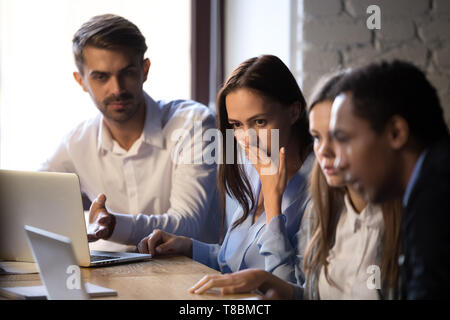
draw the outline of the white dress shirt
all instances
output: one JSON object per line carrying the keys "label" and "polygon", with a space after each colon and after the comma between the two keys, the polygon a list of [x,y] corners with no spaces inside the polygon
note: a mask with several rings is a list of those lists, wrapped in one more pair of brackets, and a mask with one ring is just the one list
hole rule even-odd
{"label": "white dress shirt", "polygon": [[[208,242],[217,242],[220,232],[220,212],[217,205],[216,164],[182,164],[174,162],[172,152],[179,152],[180,146],[184,147],[188,145],[202,149],[209,144],[202,140],[202,132],[194,129],[194,124],[201,124],[203,131],[212,128],[216,128],[215,118],[208,108],[193,101],[155,101],[144,92],[146,105],[146,117],[143,132],[128,151],[124,150],[111,136],[109,131],[103,123],[103,117],[100,113],[95,117],[82,123],[66,136],[54,155],[42,166],[41,170],[77,173],[80,180],[81,189],[92,202],[101,192],[107,196],[106,207],[115,214],[117,223],[110,240],[124,244],[135,245],[157,227],[168,232],[196,238]],[[191,139],[173,139],[177,129],[185,129]],[[195,160],[203,154],[196,153]]]}
{"label": "white dress shirt", "polygon": [[328,271],[329,279],[336,285],[330,285],[325,278],[324,269],[321,270],[318,283],[320,299],[329,300],[327,299],[340,300],[359,299],[366,300],[379,299],[377,289],[370,289],[367,283],[373,273],[368,273],[369,266],[376,265],[380,266],[378,261],[380,245],[384,231],[384,222],[381,207],[368,204],[359,215],[354,209],[347,196],[345,196],[345,207],[340,216],[336,232],[335,243],[328,256]]}

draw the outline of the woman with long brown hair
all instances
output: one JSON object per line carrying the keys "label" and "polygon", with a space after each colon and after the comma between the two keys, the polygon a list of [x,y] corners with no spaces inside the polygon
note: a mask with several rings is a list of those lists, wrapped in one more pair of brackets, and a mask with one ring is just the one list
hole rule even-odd
{"label": "woman with long brown hair", "polygon": [[313,169],[310,188],[312,200],[305,213],[298,236],[299,242],[298,258],[305,281],[300,283],[303,277],[299,277],[298,285],[294,286],[281,280],[276,277],[261,270],[246,270],[231,275],[225,279],[212,276],[199,282],[193,289],[197,292],[203,292],[212,287],[222,287],[224,293],[244,292],[258,288],[262,291],[274,290],[278,298],[331,299],[374,299],[395,297],[398,286],[398,272],[397,263],[399,252],[399,240],[401,212],[401,204],[397,201],[378,206],[369,204],[351,188],[343,185],[345,180],[342,172],[335,169],[333,165],[335,158],[333,144],[328,132],[333,96],[332,89],[342,76],[338,74],[319,87],[313,98],[309,108],[310,131],[314,141],[314,149],[317,160]]}
{"label": "woman with long brown hair", "polygon": [[226,220],[225,214],[225,201],[227,194],[237,202],[238,206],[231,218],[231,223],[221,244],[208,244],[181,236],[175,236],[158,230],[142,240],[138,247],[141,252],[149,252],[153,255],[172,253],[183,254],[203,263],[224,273],[229,273],[249,268],[259,268],[274,274],[287,281],[296,282],[295,270],[297,246],[296,235],[301,223],[303,213],[309,200],[308,183],[314,157],[312,150],[312,140],[309,131],[305,99],[293,75],[279,58],[269,55],[264,55],[246,60],[234,70],[218,94],[217,103],[217,116],[222,145],[218,174],[218,184],[223,207],[223,225]]}

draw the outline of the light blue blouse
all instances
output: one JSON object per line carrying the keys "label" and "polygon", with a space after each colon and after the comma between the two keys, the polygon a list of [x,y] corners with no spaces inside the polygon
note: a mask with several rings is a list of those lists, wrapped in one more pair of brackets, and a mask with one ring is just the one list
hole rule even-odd
{"label": "light blue blouse", "polygon": [[[272,219],[266,228],[266,221],[265,212],[252,224],[254,211],[251,212],[243,223],[231,230],[231,225],[244,214],[240,205],[233,214],[232,221],[222,244],[207,244],[193,239],[193,259],[209,266],[224,273],[230,273],[249,268],[263,269],[274,274],[284,280],[296,283],[296,270],[297,236],[304,211],[310,199],[308,187],[309,178],[315,156],[311,152],[296,174],[292,177],[288,183],[282,199],[282,214]],[[249,164],[245,166],[254,194],[257,200],[261,186],[257,170]]]}

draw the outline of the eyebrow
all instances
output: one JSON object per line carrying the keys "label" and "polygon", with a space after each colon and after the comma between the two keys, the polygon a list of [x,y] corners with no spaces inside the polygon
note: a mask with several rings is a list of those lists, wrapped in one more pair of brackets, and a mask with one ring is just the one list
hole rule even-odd
{"label": "eyebrow", "polygon": [[89,76],[93,77],[91,76],[102,75],[107,75],[108,73],[106,72],[94,70],[94,71],[89,72]]}
{"label": "eyebrow", "polygon": [[[255,115],[246,120],[246,122],[248,122],[262,116],[266,116],[269,114],[267,113],[261,113],[256,115]],[[240,122],[240,121],[228,118],[230,119],[227,120],[235,122]]]}
{"label": "eyebrow", "polygon": [[331,136],[332,137],[336,137],[337,135],[345,133],[345,131],[341,129],[337,128],[339,129],[331,130],[328,131]]}
{"label": "eyebrow", "polygon": [[[98,75],[109,75],[110,73],[105,71],[95,70],[94,70],[89,73],[89,76]],[[119,71],[120,72],[124,71],[131,68],[135,68],[136,66],[134,64],[130,64],[128,65]]]}

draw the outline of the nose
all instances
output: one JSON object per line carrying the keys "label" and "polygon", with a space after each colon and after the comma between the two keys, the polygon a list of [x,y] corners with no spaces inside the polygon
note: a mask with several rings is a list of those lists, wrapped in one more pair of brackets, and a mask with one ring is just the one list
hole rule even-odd
{"label": "nose", "polygon": [[349,155],[348,153],[352,150],[348,150],[348,148],[344,148],[337,143],[335,145],[335,152],[336,154],[334,163],[334,167],[339,170],[344,170],[348,169],[349,165]]}
{"label": "nose", "polygon": [[335,158],[335,155],[334,146],[332,142],[329,137],[325,137],[318,150],[319,155],[325,158]]}
{"label": "nose", "polygon": [[110,78],[109,85],[109,89],[110,93],[115,95],[118,96],[122,93],[123,89],[123,87],[122,82],[119,77],[115,76],[113,76]]}
{"label": "nose", "polygon": [[243,125],[242,128],[235,130],[235,136],[238,142],[244,145],[257,145],[258,137],[257,131],[245,125]]}

